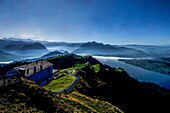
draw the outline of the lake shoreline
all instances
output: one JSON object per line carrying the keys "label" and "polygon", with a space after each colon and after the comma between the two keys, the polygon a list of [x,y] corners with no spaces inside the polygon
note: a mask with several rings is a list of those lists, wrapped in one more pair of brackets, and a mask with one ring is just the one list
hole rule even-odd
{"label": "lake shoreline", "polygon": [[160,73],[153,71],[147,70],[140,67],[129,64],[118,60],[119,58],[114,59],[116,58],[114,57],[110,57],[92,56],[98,60],[102,63],[113,67],[117,67],[118,69],[118,67],[122,68],[129,73],[130,76],[137,79],[138,81],[145,82],[151,82],[159,85],[168,89],[170,89],[170,76],[169,76],[165,74]]}

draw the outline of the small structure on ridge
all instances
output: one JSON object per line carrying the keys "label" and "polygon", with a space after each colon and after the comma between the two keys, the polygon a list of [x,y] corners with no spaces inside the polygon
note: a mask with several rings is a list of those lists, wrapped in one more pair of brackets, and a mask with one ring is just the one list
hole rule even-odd
{"label": "small structure on ridge", "polygon": [[13,69],[7,72],[7,75],[17,71],[18,72],[22,75],[21,76],[25,78],[33,81],[37,83],[42,86],[43,84],[44,86],[47,82],[52,80],[53,78],[53,64],[49,62],[46,60],[39,60],[41,61],[31,62],[33,63],[23,65],[16,67]]}

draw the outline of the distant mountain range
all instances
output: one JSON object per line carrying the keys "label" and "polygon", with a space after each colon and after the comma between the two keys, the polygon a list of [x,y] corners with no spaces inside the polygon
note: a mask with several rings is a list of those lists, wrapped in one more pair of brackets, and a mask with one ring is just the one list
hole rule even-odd
{"label": "distant mountain range", "polygon": [[124,47],[136,49],[144,52],[148,54],[153,57],[157,57],[155,58],[160,57],[158,58],[165,57],[169,57],[170,55],[170,45],[163,45],[165,46],[161,45],[163,46],[148,45],[124,45],[126,46],[122,46]]}
{"label": "distant mountain range", "polygon": [[65,46],[74,47],[78,47],[82,45],[83,44],[85,43],[75,43],[61,42],[52,42],[44,41],[40,43],[44,44],[46,46]]}
{"label": "distant mountain range", "polygon": [[[75,43],[61,42],[57,42],[39,41],[30,39],[10,38],[2,38],[4,39],[0,39],[0,50],[1,50],[6,53],[14,55],[21,56],[21,58],[30,58],[34,57],[38,58],[43,57],[45,58],[53,56],[60,55],[64,54],[65,51],[69,51],[67,52],[77,54],[84,55],[103,56],[123,57],[136,58],[152,57],[159,58],[163,58],[170,57],[170,46],[161,46],[141,45],[112,45],[100,43],[93,41],[94,42],[80,43]],[[9,55],[2,53],[4,58],[8,59],[10,58]],[[0,59],[1,62],[4,59]],[[49,48],[52,48],[50,51]]]}
{"label": "distant mountain range", "polygon": [[10,37],[8,38],[3,38],[3,40],[10,41],[16,41],[29,42],[34,42],[36,41],[28,38],[24,39],[26,38],[18,38]]}
{"label": "distant mountain range", "polygon": [[69,54],[67,51],[61,52],[60,52],[56,50],[57,51],[53,51],[46,54],[41,57],[42,58],[46,58],[58,56],[62,55]]}
{"label": "distant mountain range", "polygon": [[28,43],[26,43],[15,41],[8,43],[6,46],[2,47],[2,50],[7,51],[16,51],[20,50],[20,48],[24,45]]}
{"label": "distant mountain range", "polygon": [[78,54],[96,55],[103,56],[109,56],[124,57],[146,57],[150,56],[142,51],[136,49],[130,48],[119,46],[106,44],[106,45],[102,43],[98,43],[93,41],[94,42],[89,42],[84,44],[80,46],[77,50],[73,51],[73,53]]}
{"label": "distant mountain range", "polygon": [[6,61],[18,60],[20,57],[16,55],[8,53],[4,51],[0,50],[0,60],[1,62]]}
{"label": "distant mountain range", "polygon": [[45,46],[39,42],[37,42],[33,40],[16,39],[16,40],[12,38],[3,38],[5,39],[0,39],[0,61],[12,61],[21,60],[26,58],[39,57],[44,54],[49,52],[47,48],[45,47],[47,46]]}
{"label": "distant mountain range", "polygon": [[[47,50],[47,48],[45,46],[38,42],[33,42],[27,43],[29,42],[16,41],[6,42],[4,41],[3,45],[5,45],[3,48],[1,45],[1,49],[5,51],[26,51],[31,50],[29,51],[36,50]],[[5,44],[6,43],[8,44]]]}
{"label": "distant mountain range", "polygon": [[29,51],[38,50],[47,50],[47,48],[42,44],[38,42],[34,43],[28,44],[23,45],[20,49],[22,51],[26,51],[31,50]]}
{"label": "distant mountain range", "polygon": [[7,56],[10,55],[8,56],[13,55],[13,54],[8,53],[1,50],[0,49],[0,53],[1,55],[0,56],[3,56],[3,55]]}

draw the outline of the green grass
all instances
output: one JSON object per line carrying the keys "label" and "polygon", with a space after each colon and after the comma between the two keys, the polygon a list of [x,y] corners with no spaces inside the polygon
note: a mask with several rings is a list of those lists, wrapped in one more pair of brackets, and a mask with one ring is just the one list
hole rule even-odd
{"label": "green grass", "polygon": [[55,103],[53,100],[51,95],[44,89],[33,82],[28,80],[22,79],[22,81],[18,83],[4,87],[0,89],[1,90],[0,95],[0,112],[3,113],[47,113],[44,111],[53,112],[51,111],[55,112],[57,107],[53,106]]}
{"label": "green grass", "polygon": [[0,96],[0,113],[50,113],[107,113],[119,113],[121,112],[124,113],[115,106],[110,104],[110,103],[88,97],[76,91],[71,92],[73,93],[58,95],[54,94],[52,95],[46,90],[33,82],[25,79],[22,79],[21,83],[16,84],[6,87],[3,89],[1,89]]}
{"label": "green grass", "polygon": [[74,82],[76,78],[73,76],[66,74],[68,73],[63,73],[65,74],[60,75],[45,86],[43,87],[47,90],[51,90],[49,91],[55,92],[60,91],[68,87]]}
{"label": "green grass", "polygon": [[78,70],[88,65],[88,63],[83,63],[79,64],[81,63],[77,63],[72,67],[76,70]]}
{"label": "green grass", "polygon": [[[26,113],[55,113],[53,112],[62,113],[107,113],[123,113],[120,109],[113,105],[107,102],[96,99],[93,99],[74,90],[71,93],[58,95],[56,94],[52,94],[48,92],[48,89],[44,89],[44,88],[39,86],[33,82],[25,79],[21,79],[23,80],[21,82],[10,86],[3,89],[1,89],[0,96],[0,111],[3,113],[19,112]],[[75,78],[71,78],[75,76],[72,76],[68,75],[66,70],[61,70],[61,74],[52,82],[56,85],[55,83],[59,83],[59,85],[61,85],[65,84],[69,85],[71,82],[70,80],[74,81]],[[53,85],[48,87],[50,88],[54,86]],[[63,86],[59,86],[61,87],[65,87],[67,85]],[[56,88],[55,86],[54,89]]]}
{"label": "green grass", "polygon": [[100,64],[94,64],[96,65],[92,65],[93,69],[94,69],[95,73],[99,72],[100,68]]}
{"label": "green grass", "polygon": [[123,70],[119,68],[115,68],[115,71],[120,73],[124,71]]}
{"label": "green grass", "polygon": [[[64,99],[66,100],[64,101],[69,101],[67,100],[71,101],[69,102],[71,106],[73,106],[75,111],[78,111],[79,109],[80,112],[87,113],[85,112],[89,113],[87,112],[96,113],[123,113],[120,109],[107,102],[96,99],[93,99],[84,95],[79,93],[80,92],[74,91],[73,92],[67,95],[64,94],[60,96]],[[80,108],[78,106],[84,106]],[[72,100],[72,104],[71,102]]]}

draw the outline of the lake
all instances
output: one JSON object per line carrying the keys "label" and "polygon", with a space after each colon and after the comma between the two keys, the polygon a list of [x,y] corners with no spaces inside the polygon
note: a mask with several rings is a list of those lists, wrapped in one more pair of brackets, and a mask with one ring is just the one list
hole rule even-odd
{"label": "lake", "polygon": [[124,69],[124,70],[128,72],[131,77],[135,78],[140,81],[152,82],[164,87],[168,89],[170,89],[170,76],[168,76],[168,75],[156,72],[147,70],[139,67],[128,64],[125,63],[118,60],[119,59],[130,59],[128,58],[114,57],[110,57],[96,56],[92,56],[97,59],[104,64],[106,64],[110,66],[116,67],[120,67]]}

